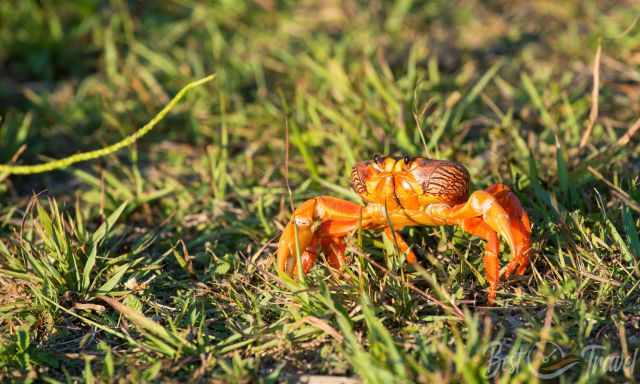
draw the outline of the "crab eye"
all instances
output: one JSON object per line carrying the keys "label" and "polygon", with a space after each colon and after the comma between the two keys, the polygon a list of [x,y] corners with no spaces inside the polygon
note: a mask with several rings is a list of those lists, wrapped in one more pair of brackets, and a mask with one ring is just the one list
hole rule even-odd
{"label": "crab eye", "polygon": [[411,158],[407,155],[406,154],[403,156],[403,160],[405,164],[409,164],[411,160]]}
{"label": "crab eye", "polygon": [[379,154],[375,154],[373,157],[374,162],[378,163],[378,164],[382,163],[382,156]]}

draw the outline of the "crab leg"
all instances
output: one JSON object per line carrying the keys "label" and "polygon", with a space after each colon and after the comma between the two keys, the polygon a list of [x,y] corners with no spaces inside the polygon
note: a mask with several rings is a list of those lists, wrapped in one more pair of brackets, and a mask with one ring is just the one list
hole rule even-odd
{"label": "crab leg", "polygon": [[327,221],[320,225],[319,229],[316,233],[316,237],[320,239],[320,244],[330,266],[337,269],[341,269],[346,260],[345,256],[346,244],[344,240],[345,236],[351,233],[358,227],[359,221],[352,220],[333,220]]}
{"label": "crab leg", "polygon": [[384,232],[387,237],[393,242],[396,243],[401,253],[406,253],[406,258],[407,262],[411,264],[416,264],[417,260],[415,253],[410,249],[410,247],[402,237],[400,233],[396,231],[392,231],[390,227],[385,227]]}
{"label": "crab leg", "polygon": [[358,227],[362,209],[360,205],[348,201],[326,196],[322,196],[306,201],[295,210],[289,223],[285,228],[278,244],[277,257],[278,272],[293,276],[297,273],[296,254],[296,233],[301,259],[303,272],[307,273],[314,264],[317,257],[317,250],[318,244],[322,247],[331,265],[335,267],[341,266],[344,260],[344,243],[343,238]]}
{"label": "crab leg", "polygon": [[499,280],[499,275],[500,265],[498,256],[499,248],[499,243],[497,233],[479,217],[462,220],[461,226],[463,230],[473,235],[477,236],[486,241],[485,250],[483,261],[485,272],[489,286],[488,297],[488,301],[491,305],[495,300],[497,287]]}
{"label": "crab leg", "polygon": [[485,190],[494,196],[507,213],[511,221],[511,227],[513,232],[515,245],[515,257],[507,265],[504,275],[507,279],[515,269],[516,275],[523,275],[529,263],[529,256],[531,245],[531,225],[527,214],[524,210],[520,202],[508,186],[501,184],[495,184]]}
{"label": "crab leg", "polygon": [[493,195],[485,191],[477,191],[472,193],[467,202],[459,205],[451,206],[444,204],[429,204],[424,211],[417,214],[415,211],[407,212],[414,221],[430,225],[436,220],[442,224],[446,224],[461,225],[464,220],[470,218],[481,217],[488,226],[502,236],[511,248],[513,256],[515,257],[515,244],[516,238],[511,227],[511,221],[508,214]]}

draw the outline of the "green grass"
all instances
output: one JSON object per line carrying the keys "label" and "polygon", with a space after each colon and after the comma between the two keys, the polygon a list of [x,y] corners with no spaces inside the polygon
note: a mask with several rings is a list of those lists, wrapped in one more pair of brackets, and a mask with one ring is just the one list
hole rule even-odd
{"label": "green grass", "polygon": [[[414,1],[382,2],[170,1],[166,2],[88,1],[64,2],[25,0],[0,3],[0,163],[34,164],[110,145],[140,128],[186,83],[215,72],[216,80],[192,91],[155,130],[130,147],[110,156],[54,172],[28,176],[0,176],[0,377],[5,381],[82,382],[149,381],[294,382],[314,374],[357,378],[366,382],[528,382],[554,370],[553,364],[578,362],[554,381],[565,383],[632,381],[640,378],[640,364],[616,367],[616,355],[635,362],[640,344],[640,143],[634,123],[640,118],[640,7],[634,2],[530,2]],[[461,161],[468,167],[476,190],[500,181],[513,186],[534,223],[534,255],[526,275],[501,285],[495,307],[487,307],[481,241],[449,226],[404,230],[406,241],[417,249],[423,270],[409,269],[379,233],[365,231],[349,239],[350,264],[340,280],[320,264],[301,285],[283,285],[274,272],[273,256],[278,236],[291,214],[286,174],[296,203],[323,194],[359,201],[349,187],[350,166],[377,153],[402,153]],[[598,115],[586,145],[579,147],[592,110],[593,63],[599,45],[603,48],[599,68]],[[601,362],[612,372],[597,370],[580,354],[596,344]],[[451,299],[463,311],[461,320],[450,309]],[[428,297],[448,303],[445,310]],[[289,161],[285,170],[287,128]]]}

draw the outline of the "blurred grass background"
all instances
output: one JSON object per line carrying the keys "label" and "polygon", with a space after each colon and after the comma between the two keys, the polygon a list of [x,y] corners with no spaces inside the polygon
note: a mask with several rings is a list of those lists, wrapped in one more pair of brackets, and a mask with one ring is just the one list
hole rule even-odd
{"label": "blurred grass background", "polygon": [[[0,161],[30,164],[104,146],[123,138],[145,123],[186,83],[214,72],[217,80],[193,91],[160,126],[133,147],[110,157],[56,172],[30,176],[0,175],[0,327],[0,376],[11,381],[173,381],[270,382],[306,379],[310,374],[355,377],[368,382],[484,381],[497,379],[489,362],[492,346],[499,341],[505,358],[529,346],[557,345],[572,356],[594,343],[630,359],[639,346],[640,152],[637,121],[640,116],[640,7],[636,1],[300,1],[55,1],[0,1]],[[352,262],[345,279],[337,279],[321,266],[314,269],[303,290],[291,290],[279,284],[271,266],[275,240],[291,214],[285,186],[285,126],[289,131],[289,178],[297,202],[323,193],[358,201],[348,187],[351,165],[376,153],[401,153],[456,160],[468,166],[476,190],[499,181],[513,185],[534,223],[534,254],[528,275],[501,286],[496,307],[485,307],[481,241],[455,228],[415,228],[407,231],[407,241],[416,246],[427,273],[408,270],[378,233],[361,233],[349,245]],[[556,380],[586,382],[639,378],[639,367],[595,372],[583,361]],[[465,321],[458,321],[408,288],[408,283],[466,306]],[[529,382],[548,361],[537,359],[514,370],[499,370],[500,380]],[[593,69],[598,45],[602,50],[599,65],[598,113],[585,145],[580,146],[593,109]],[[392,272],[384,273],[369,261],[376,260]]]}

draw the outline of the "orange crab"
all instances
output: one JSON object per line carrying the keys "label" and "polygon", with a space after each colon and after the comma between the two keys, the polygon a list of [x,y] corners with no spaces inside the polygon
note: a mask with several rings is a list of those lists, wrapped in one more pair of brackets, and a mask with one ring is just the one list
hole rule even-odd
{"label": "orange crab", "polygon": [[494,303],[500,277],[499,246],[498,233],[511,248],[512,257],[503,274],[506,279],[514,272],[521,276],[528,266],[529,260],[531,227],[528,216],[514,193],[505,184],[495,184],[484,190],[479,190],[469,194],[470,177],[465,167],[455,162],[422,158],[375,156],[373,160],[357,163],[352,170],[352,187],[367,204],[362,206],[352,202],[327,196],[313,198],[301,204],[294,212],[279,241],[277,253],[277,268],[279,273],[295,276],[298,270],[296,248],[300,249],[301,270],[306,274],[314,264],[320,248],[332,267],[340,269],[345,262],[345,237],[360,229],[370,229],[383,230],[386,236],[394,242],[410,264],[417,263],[416,256],[398,232],[407,226],[430,225],[458,225],[465,231],[486,241],[483,263],[488,283],[488,303]]}

